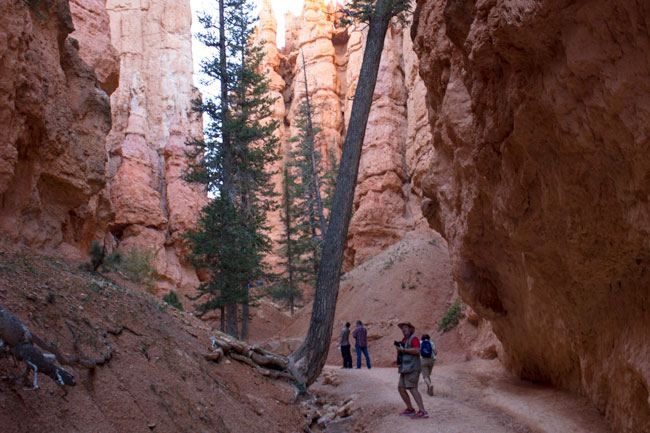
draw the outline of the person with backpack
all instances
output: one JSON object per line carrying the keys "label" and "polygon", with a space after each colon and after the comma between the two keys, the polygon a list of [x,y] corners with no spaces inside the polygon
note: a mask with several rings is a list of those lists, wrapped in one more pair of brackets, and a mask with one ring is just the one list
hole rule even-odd
{"label": "person with backpack", "polygon": [[431,380],[431,372],[437,356],[437,350],[434,342],[431,341],[429,334],[423,334],[421,343],[420,344],[420,355],[421,371],[423,379],[427,386],[427,394],[433,397],[433,386]]}
{"label": "person with backpack", "polygon": [[[402,322],[397,325],[401,329],[404,339],[400,342],[395,342],[396,350],[401,356],[400,362],[398,369],[400,376],[398,387],[398,391],[407,408],[398,415],[405,416],[409,416],[413,419],[429,418],[428,414],[424,409],[422,398],[417,388],[421,371],[420,356],[420,342],[414,333],[415,327],[409,322]],[[411,403],[407,390],[411,393],[418,407],[418,412],[416,412]]]}

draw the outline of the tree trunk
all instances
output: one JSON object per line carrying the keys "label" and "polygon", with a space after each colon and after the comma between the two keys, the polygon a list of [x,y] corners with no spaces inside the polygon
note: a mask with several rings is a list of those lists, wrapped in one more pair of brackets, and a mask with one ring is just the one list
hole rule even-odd
{"label": "tree trunk", "polygon": [[224,155],[223,162],[223,192],[227,198],[232,196],[232,188],[231,171],[232,161],[230,136],[227,132],[226,126],[229,121],[229,73],[227,67],[227,57],[225,28],[224,5],[224,0],[219,0],[219,53],[220,82],[221,105],[222,139],[222,150]]}
{"label": "tree trunk", "polygon": [[245,340],[244,341],[248,339],[249,331],[250,305],[246,303],[242,305],[242,319],[241,336],[241,340]]}
{"label": "tree trunk", "polygon": [[221,306],[223,307],[220,307],[220,331],[224,333],[226,332],[225,327],[225,307]]}
{"label": "tree trunk", "polygon": [[226,316],[226,333],[230,335],[235,338],[238,338],[238,318],[237,303],[228,303],[225,308]]}
{"label": "tree trunk", "polygon": [[342,260],[352,209],[362,147],[386,33],[390,22],[393,0],[378,0],[376,7],[370,19],[369,27],[364,55],[343,150],[339,172],[335,189],[333,205],[328,228],[324,240],[321,264],[317,280],[316,290],[309,330],[305,341],[290,357],[292,374],[306,386],[311,385],[319,375],[325,363],[331,340],[336,304],[339,288]]}

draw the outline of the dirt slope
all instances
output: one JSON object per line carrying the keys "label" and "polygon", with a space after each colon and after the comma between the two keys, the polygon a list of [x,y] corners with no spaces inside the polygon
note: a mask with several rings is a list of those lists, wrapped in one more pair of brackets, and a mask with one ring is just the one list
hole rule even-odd
{"label": "dirt slope", "polygon": [[[440,353],[440,361],[444,363],[464,361],[474,353],[484,352],[486,347],[498,345],[497,339],[485,337],[486,331],[463,320],[458,328],[444,334],[437,331],[438,324],[457,297],[456,286],[452,279],[446,242],[435,232],[429,230],[411,233],[399,242],[347,273],[343,275],[338,298],[334,332],[327,363],[339,365],[341,356],[336,346],[338,335],[345,320],[353,324],[360,319],[368,329],[369,350],[372,363],[376,366],[392,366],[394,361],[393,341],[403,338],[397,324],[403,320],[409,320],[415,325],[417,335],[430,334],[438,346]],[[294,322],[279,333],[283,338],[302,338],[308,329],[311,312],[311,303],[297,313]],[[482,338],[481,348],[472,348],[473,344]]]}
{"label": "dirt slope", "polygon": [[[72,337],[66,322],[78,330],[82,350],[93,358],[108,350],[101,333],[125,327],[118,336],[109,334],[105,337],[115,349],[113,360],[92,372],[79,368],[70,368],[78,383],[65,394],[47,377],[39,375],[40,391],[26,391],[22,382],[0,381],[0,424],[2,433],[25,432],[194,432],[213,431],[224,432],[301,431],[304,423],[297,407],[293,403],[293,390],[291,386],[263,378],[235,360],[214,364],[204,359],[212,332],[209,326],[188,314],[161,306],[160,301],[123,281],[118,285],[98,275],[79,270],[76,265],[38,254],[30,250],[0,244],[0,305],[15,314],[36,334],[48,341],[55,341],[66,355],[74,354]],[[14,366],[13,359],[0,357],[0,376],[15,375],[23,372],[23,366]]]}

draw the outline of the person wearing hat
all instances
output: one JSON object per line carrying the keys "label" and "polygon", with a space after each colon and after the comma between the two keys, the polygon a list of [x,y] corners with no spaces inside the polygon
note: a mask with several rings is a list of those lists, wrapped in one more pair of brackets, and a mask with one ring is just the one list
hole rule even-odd
{"label": "person wearing hat", "polygon": [[[406,321],[398,324],[398,326],[401,330],[404,338],[401,342],[396,342],[396,348],[399,357],[401,353],[401,362],[398,367],[400,375],[398,386],[398,391],[407,408],[399,414],[402,416],[409,416],[414,419],[425,418],[430,417],[424,409],[422,397],[417,388],[421,369],[420,360],[420,343],[418,339],[414,334],[415,328],[410,322]],[[416,412],[411,403],[407,390],[411,393],[418,407],[418,412]]]}

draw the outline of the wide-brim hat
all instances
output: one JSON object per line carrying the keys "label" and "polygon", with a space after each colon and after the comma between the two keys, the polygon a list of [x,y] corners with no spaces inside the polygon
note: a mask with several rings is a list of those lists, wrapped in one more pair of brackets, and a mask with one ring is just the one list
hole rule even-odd
{"label": "wide-brim hat", "polygon": [[404,325],[406,325],[410,327],[410,328],[414,330],[415,329],[414,325],[409,322],[410,321],[404,321],[406,322],[401,322],[396,325],[400,328]]}

